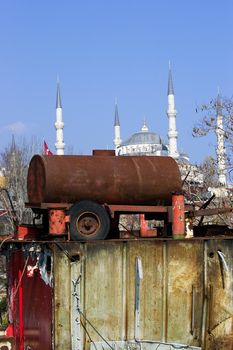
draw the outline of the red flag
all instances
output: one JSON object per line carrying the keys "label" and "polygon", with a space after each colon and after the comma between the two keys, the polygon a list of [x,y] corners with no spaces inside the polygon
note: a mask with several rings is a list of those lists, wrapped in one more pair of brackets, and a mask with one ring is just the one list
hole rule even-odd
{"label": "red flag", "polygon": [[53,155],[53,154],[50,150],[46,142],[44,140],[44,154],[47,155]]}

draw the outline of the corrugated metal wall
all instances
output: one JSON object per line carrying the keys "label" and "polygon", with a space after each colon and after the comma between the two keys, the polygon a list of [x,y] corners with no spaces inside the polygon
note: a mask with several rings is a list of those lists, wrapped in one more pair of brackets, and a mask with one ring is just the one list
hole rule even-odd
{"label": "corrugated metal wall", "polygon": [[[15,350],[42,350],[51,350],[53,347],[53,337],[52,333],[53,329],[53,291],[50,285],[46,284],[39,271],[35,272],[32,277],[28,277],[27,272],[27,266],[36,266],[37,259],[31,257],[30,252],[22,249],[12,250],[8,257],[8,278],[9,308],[8,313],[9,319],[9,323],[13,328],[13,333],[15,341]],[[0,350],[1,348],[1,341],[0,343]]]}
{"label": "corrugated metal wall", "polygon": [[[233,240],[225,240],[160,241],[141,241],[115,242],[109,241],[103,242],[63,244],[64,252],[56,247],[54,257],[55,329],[55,349],[60,350],[66,348],[81,349],[89,349],[91,342],[101,342],[105,345],[110,341],[133,340],[148,340],[200,346],[204,349],[233,349],[232,334],[232,327],[233,303],[232,296]],[[142,262],[143,277],[140,281],[136,279],[136,261],[138,257]],[[135,319],[135,294],[139,302],[139,320]],[[140,282],[136,292],[136,282]]]}

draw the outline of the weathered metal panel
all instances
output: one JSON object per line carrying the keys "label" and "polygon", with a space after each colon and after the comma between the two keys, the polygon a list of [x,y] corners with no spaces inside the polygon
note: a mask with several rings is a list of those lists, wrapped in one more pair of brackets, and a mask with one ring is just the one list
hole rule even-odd
{"label": "weathered metal panel", "polygon": [[70,322],[71,300],[71,292],[70,269],[70,261],[68,257],[59,249],[55,245],[54,250],[55,254],[54,255],[54,310],[55,314],[54,319],[54,346],[56,350],[71,349],[71,329]]}
{"label": "weathered metal panel", "polygon": [[207,299],[206,348],[211,350],[218,349],[225,350],[233,348],[233,280],[232,276],[233,270],[233,240],[209,240],[207,246],[207,280],[206,291]]}
{"label": "weathered metal panel", "polygon": [[[115,243],[101,243],[99,244],[87,245],[86,257],[84,260],[84,277],[83,281],[84,285],[85,293],[83,300],[83,308],[86,317],[100,333],[104,335],[108,339],[120,340],[122,335],[122,324],[125,324],[125,315],[123,307],[125,288],[126,287],[123,283],[123,244]],[[90,343],[90,338],[97,341],[102,340],[89,323],[84,321],[91,338],[86,337],[86,343]]]}
{"label": "weathered metal panel", "polygon": [[201,341],[201,318],[203,293],[202,289],[203,275],[203,242],[197,241],[189,241],[185,242],[167,242],[167,256],[166,260],[167,272],[167,290],[166,294],[167,310],[167,329],[166,340],[199,346]]}
{"label": "weathered metal panel", "polygon": [[[218,349],[233,349],[232,338],[233,331],[232,316],[233,312],[232,289],[233,240],[211,240],[164,241],[146,240],[121,242],[112,241],[85,243],[74,243],[65,245],[68,252],[68,259],[66,252],[56,251],[55,258],[55,349],[67,348],[80,349],[91,349],[110,348],[117,349],[121,347],[150,349],[152,343],[162,349],[169,349],[169,346],[185,344],[191,348],[200,347],[207,350]],[[73,281],[81,277],[78,292],[79,304],[74,297]],[[135,263],[141,260],[141,279],[136,277],[139,268]],[[136,304],[139,303],[138,321],[135,312]],[[223,258],[219,258],[219,252],[224,254]],[[131,341],[130,345],[123,341]],[[71,259],[76,256],[75,261]]]}
{"label": "weathered metal panel", "polygon": [[[23,305],[23,311],[24,343],[25,349],[42,350],[52,350],[52,329],[53,325],[52,308],[52,300],[53,290],[42,278],[39,271],[34,273],[33,277],[28,277],[25,273],[22,281]],[[36,263],[36,260],[29,260],[29,262],[33,267]]]}
{"label": "weathered metal panel", "polygon": [[90,350],[108,350],[112,348],[114,350],[147,350],[197,350],[201,350],[201,348],[200,347],[190,346],[185,345],[187,344],[175,343],[165,343],[161,341],[143,341],[137,340],[139,341],[116,341],[110,342],[107,345],[104,341],[100,342],[91,343],[91,345]]}
{"label": "weathered metal panel", "polygon": [[141,241],[139,245],[138,242],[127,242],[127,261],[126,265],[127,271],[127,326],[126,339],[135,339],[135,271],[136,257],[140,257],[142,262],[143,276],[141,281],[140,296],[140,339],[161,339],[163,331],[162,329],[163,325],[162,319],[163,309],[163,242],[151,242]]}
{"label": "weathered metal panel", "polygon": [[41,275],[41,271],[36,269],[33,275],[30,278],[27,273],[27,268],[30,266],[37,266],[37,259],[30,256],[28,251],[19,250],[11,252],[8,261],[9,282],[8,287],[10,300],[10,309],[9,320],[13,327],[13,335],[15,339],[15,348],[19,350],[29,349],[38,350],[52,350],[52,323],[53,319],[52,314],[52,289],[50,285],[46,284]]}
{"label": "weathered metal panel", "polygon": [[[80,253],[76,259],[70,262],[71,268],[71,310],[70,314],[71,320],[71,333],[72,349],[81,350],[83,346],[83,339],[85,335],[83,327],[81,323],[81,316],[80,312],[82,305],[81,296],[85,294],[81,290],[82,287],[81,284],[83,272],[83,266]],[[77,250],[75,253],[77,257]]]}

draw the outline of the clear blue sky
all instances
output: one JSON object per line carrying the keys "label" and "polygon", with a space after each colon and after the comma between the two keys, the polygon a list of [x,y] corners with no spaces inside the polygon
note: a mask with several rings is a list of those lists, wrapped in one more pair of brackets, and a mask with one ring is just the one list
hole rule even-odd
{"label": "clear blue sky", "polygon": [[165,138],[167,133],[167,92],[168,60],[172,63],[173,79],[176,98],[178,138],[179,148],[189,154],[193,162],[200,162],[205,155],[214,153],[214,138],[200,139],[193,139],[191,133],[193,125],[200,117],[195,111],[196,106],[216,95],[218,85],[224,96],[232,96],[233,76],[233,0],[227,0],[154,0],[134,1],[120,0],[116,1],[42,0],[38,1],[12,0],[1,0],[0,6],[0,152],[10,142],[13,129],[16,138],[36,136],[41,140],[45,139],[53,152],[55,140],[55,99],[57,73],[60,78],[64,120],[65,124],[64,135],[65,143],[73,147],[75,153],[90,154],[93,148],[113,148],[113,128],[115,96],[117,95],[122,137],[124,139],[140,129],[145,115],[150,129]]}

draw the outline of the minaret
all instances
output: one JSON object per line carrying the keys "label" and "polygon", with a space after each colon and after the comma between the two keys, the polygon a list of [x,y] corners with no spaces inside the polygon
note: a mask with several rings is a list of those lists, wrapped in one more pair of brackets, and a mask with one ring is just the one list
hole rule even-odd
{"label": "minaret", "polygon": [[56,106],[56,120],[55,124],[56,132],[56,141],[55,145],[56,149],[56,154],[59,155],[64,155],[64,151],[65,145],[63,138],[63,132],[64,124],[62,118],[62,108],[60,92],[60,85],[58,80],[57,82],[57,87]]}
{"label": "minaret", "polygon": [[222,103],[219,92],[217,97],[216,104],[216,111],[217,115],[216,126],[217,146],[217,152],[216,150],[217,156],[218,172],[218,176],[219,184],[223,186],[226,186],[227,181],[226,180],[226,172],[225,157],[224,136],[223,116],[222,111]]}
{"label": "minaret", "polygon": [[120,135],[120,125],[118,112],[117,99],[115,102],[115,112],[114,127],[115,139],[114,137],[115,152],[117,156],[117,149],[121,144],[122,141]]}
{"label": "minaret", "polygon": [[14,134],[12,136],[11,148],[10,161],[10,163],[11,173],[15,175],[16,177],[16,155],[17,151],[16,146]]}
{"label": "minaret", "polygon": [[174,158],[178,158],[179,154],[177,148],[177,139],[178,133],[176,129],[176,116],[177,112],[175,108],[174,92],[173,85],[171,69],[170,62],[169,64],[169,68],[168,87],[168,108],[167,112],[168,120],[168,130],[169,150],[169,156],[173,157]]}

